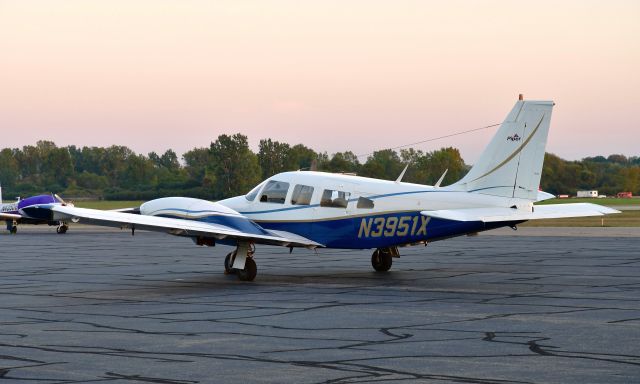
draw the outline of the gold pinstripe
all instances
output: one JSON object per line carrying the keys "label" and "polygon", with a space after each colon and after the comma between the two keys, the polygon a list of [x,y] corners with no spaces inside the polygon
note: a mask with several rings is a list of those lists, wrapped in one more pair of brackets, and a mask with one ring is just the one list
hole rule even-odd
{"label": "gold pinstripe", "polygon": [[491,170],[480,176],[470,181],[469,183],[473,182],[490,174],[494,172],[505,165],[524,149],[524,147],[528,144],[535,134],[539,128],[545,116],[544,112],[542,116],[536,127],[533,131],[521,146],[515,150],[512,154],[499,164]]}

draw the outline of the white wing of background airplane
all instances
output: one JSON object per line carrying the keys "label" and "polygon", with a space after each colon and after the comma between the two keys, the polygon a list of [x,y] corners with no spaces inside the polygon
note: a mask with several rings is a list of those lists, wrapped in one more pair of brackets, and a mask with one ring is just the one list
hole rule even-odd
{"label": "white wing of background airplane", "polygon": [[221,240],[226,239],[246,241],[261,244],[303,247],[318,247],[322,245],[306,238],[286,232],[278,231],[277,233],[262,229],[263,233],[248,233],[225,225],[192,220],[126,213],[73,207],[69,206],[51,206],[47,208],[54,212],[53,220],[69,220],[94,225],[162,232],[175,235],[193,237],[199,236]]}
{"label": "white wing of background airplane", "polygon": [[18,219],[22,218],[22,216],[18,214],[2,213],[0,213],[0,219],[6,219],[11,220]]}
{"label": "white wing of background airplane", "polygon": [[493,222],[547,219],[577,217],[597,216],[616,213],[620,213],[620,211],[607,207],[595,204],[587,203],[573,203],[571,204],[560,204],[535,206],[532,212],[522,210],[513,208],[501,207],[475,208],[441,210],[425,211],[421,211],[421,215],[441,219],[466,222],[471,221]]}

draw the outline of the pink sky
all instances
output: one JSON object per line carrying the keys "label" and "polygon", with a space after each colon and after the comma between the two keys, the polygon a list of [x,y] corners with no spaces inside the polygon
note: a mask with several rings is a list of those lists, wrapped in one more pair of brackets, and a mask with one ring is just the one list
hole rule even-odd
{"label": "pink sky", "polygon": [[[640,101],[640,1],[356,1],[243,1],[136,0],[116,1],[58,1],[0,0],[0,148],[24,146],[45,138],[61,145],[105,146],[122,143],[141,153],[172,148],[180,153],[195,147],[206,146],[220,134],[240,132],[248,136],[255,151],[259,140],[268,137],[293,144],[301,142],[317,150],[332,152],[350,150],[359,154],[501,122],[521,92],[529,99],[553,99],[556,103],[547,150],[570,160],[600,154],[640,155],[640,128],[635,118]],[[415,148],[429,151],[445,146],[459,147],[466,162],[473,163],[495,130],[489,130],[420,145]]]}

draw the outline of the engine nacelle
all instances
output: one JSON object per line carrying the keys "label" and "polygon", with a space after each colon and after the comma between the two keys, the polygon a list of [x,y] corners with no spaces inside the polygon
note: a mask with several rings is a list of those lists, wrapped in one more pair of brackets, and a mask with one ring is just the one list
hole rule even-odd
{"label": "engine nacelle", "polygon": [[161,198],[149,201],[140,206],[140,215],[173,217],[197,220],[207,216],[216,215],[225,215],[245,217],[234,210],[217,203],[211,202],[206,200],[183,197],[169,197],[165,198]]}
{"label": "engine nacelle", "polygon": [[180,197],[169,197],[152,200],[141,205],[139,214],[151,216],[158,216],[191,220],[195,220],[212,224],[220,225],[245,233],[243,234],[272,235],[260,226],[236,211],[221,204],[199,199]]}

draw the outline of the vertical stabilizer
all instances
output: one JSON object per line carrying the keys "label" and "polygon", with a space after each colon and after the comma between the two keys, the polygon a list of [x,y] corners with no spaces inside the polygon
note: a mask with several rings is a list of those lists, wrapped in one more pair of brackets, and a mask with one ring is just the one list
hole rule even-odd
{"label": "vertical stabilizer", "polygon": [[542,169],[552,110],[554,103],[550,101],[537,101],[519,100],[501,125],[499,129],[476,163],[465,177],[451,187],[466,190],[466,191],[511,198],[520,198],[535,201],[537,197]]}

